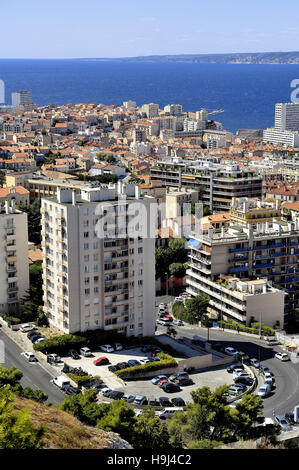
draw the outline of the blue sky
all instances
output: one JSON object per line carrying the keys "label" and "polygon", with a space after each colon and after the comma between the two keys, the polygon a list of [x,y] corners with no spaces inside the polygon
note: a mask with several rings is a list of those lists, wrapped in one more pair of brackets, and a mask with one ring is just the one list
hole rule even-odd
{"label": "blue sky", "polygon": [[65,58],[88,57],[118,57],[159,54],[289,51],[299,50],[299,4],[298,0],[251,0],[247,2],[238,0],[151,0],[150,2],[143,0],[63,0],[42,1],[38,0],[17,0],[6,2],[2,0],[0,6],[1,27],[0,32],[0,58]]}

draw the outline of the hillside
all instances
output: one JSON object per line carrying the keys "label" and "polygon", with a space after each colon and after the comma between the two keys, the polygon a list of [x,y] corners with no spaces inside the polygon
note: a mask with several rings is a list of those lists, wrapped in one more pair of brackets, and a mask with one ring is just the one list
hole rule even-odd
{"label": "hillside", "polygon": [[29,400],[15,396],[14,401],[14,409],[17,411],[24,407],[28,409],[32,422],[36,425],[43,425],[45,428],[45,434],[42,440],[43,443],[42,448],[47,449],[131,449],[132,447],[115,433],[105,431],[84,425],[73,416],[63,411]]}
{"label": "hillside", "polygon": [[274,52],[252,53],[238,53],[216,54],[189,54],[167,55],[161,55],[143,56],[119,58],[95,58],[92,60],[97,60],[101,61],[105,60],[133,62],[178,62],[201,63],[216,63],[239,64],[299,64],[299,51],[294,51],[292,52]]}

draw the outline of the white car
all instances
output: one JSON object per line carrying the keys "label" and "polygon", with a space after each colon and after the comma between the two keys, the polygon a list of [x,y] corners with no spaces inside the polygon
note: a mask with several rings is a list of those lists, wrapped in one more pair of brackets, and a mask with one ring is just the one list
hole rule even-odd
{"label": "white car", "polygon": [[173,325],[182,326],[184,325],[183,321],[178,319],[177,320],[173,320]]}
{"label": "white car", "polygon": [[130,394],[126,394],[121,398],[124,400],[128,403],[132,403],[135,399],[136,398],[135,395]]}
{"label": "white car", "polygon": [[139,359],[139,362],[142,364],[146,364],[144,363],[152,362],[147,358],[142,358],[144,359]]}
{"label": "white car", "polygon": [[257,396],[259,396],[263,398],[267,397],[270,393],[271,392],[271,388],[269,384],[263,384],[259,389],[257,393]]}
{"label": "white car", "polygon": [[108,345],[104,345],[100,346],[100,349],[101,351],[111,353],[109,352],[114,352],[114,349],[111,345],[107,344]]}
{"label": "white car", "polygon": [[21,355],[22,356],[27,360],[30,362],[37,362],[37,360],[35,356],[32,352],[26,351],[27,352],[22,352]]}
{"label": "white car", "polygon": [[174,302],[180,301],[178,302],[184,302],[184,298],[180,297],[175,297]]}
{"label": "white car", "polygon": [[45,337],[41,337],[39,338],[35,341],[34,342],[33,344],[37,344],[41,342],[46,340],[46,338]]}
{"label": "white car", "polygon": [[233,380],[237,378],[244,377],[249,377],[249,378],[251,377],[249,373],[244,370],[240,369],[235,369],[233,373]]}
{"label": "white car", "polygon": [[25,324],[21,326],[20,329],[21,332],[28,332],[34,330],[36,327],[34,325],[30,324]]}
{"label": "white car", "polygon": [[259,368],[260,367],[260,363],[257,359],[253,358],[251,359],[250,360],[250,364],[256,368]]}
{"label": "white car", "polygon": [[101,390],[100,390],[99,394],[103,396],[107,396],[107,393],[108,395],[111,391],[112,393],[112,389],[111,389],[107,387],[105,388],[104,388]]}
{"label": "white car", "polygon": [[289,361],[289,357],[288,354],[280,352],[276,353],[275,356],[276,358],[281,360],[282,361]]}
{"label": "white car", "polygon": [[115,350],[118,351],[123,350],[123,347],[121,343],[115,343],[114,346]]}
{"label": "white car", "polygon": [[225,349],[225,353],[231,356],[237,355],[238,353],[238,351],[231,347],[226,347]]}

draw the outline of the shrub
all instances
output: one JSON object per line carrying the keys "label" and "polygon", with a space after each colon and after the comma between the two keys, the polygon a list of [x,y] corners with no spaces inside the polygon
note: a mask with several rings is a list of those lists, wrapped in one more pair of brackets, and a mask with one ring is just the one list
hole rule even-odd
{"label": "shrub", "polygon": [[1,318],[2,317],[4,321],[8,322],[14,325],[18,324],[22,323],[21,322],[20,318],[15,317],[5,314],[1,314]]}
{"label": "shrub", "polygon": [[177,363],[173,357],[165,353],[162,352],[157,354],[160,360],[156,362],[148,362],[148,363],[120,370],[114,373],[121,378],[128,378],[133,377],[140,374],[167,368],[173,367],[177,367]]}
{"label": "shrub", "polygon": [[71,373],[67,373],[66,375],[72,380],[80,387],[85,385],[89,383],[92,379],[92,377],[88,375],[83,376],[79,376],[75,374]]}
{"label": "shrub", "polygon": [[54,352],[58,354],[62,354],[67,353],[69,349],[75,347],[79,348],[86,345],[86,339],[83,337],[77,336],[70,334],[66,334],[61,336],[56,336],[46,340],[34,345],[34,349],[43,353],[50,353]]}

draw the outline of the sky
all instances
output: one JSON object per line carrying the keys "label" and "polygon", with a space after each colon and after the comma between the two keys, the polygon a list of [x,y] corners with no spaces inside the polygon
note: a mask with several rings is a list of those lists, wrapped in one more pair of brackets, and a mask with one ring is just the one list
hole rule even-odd
{"label": "sky", "polygon": [[153,0],[149,2],[144,0],[53,0],[49,1],[31,0],[20,0],[8,1],[0,0],[0,58],[73,58],[96,57],[129,57],[143,55],[249,52],[294,51],[299,50],[299,0],[212,0]]}

